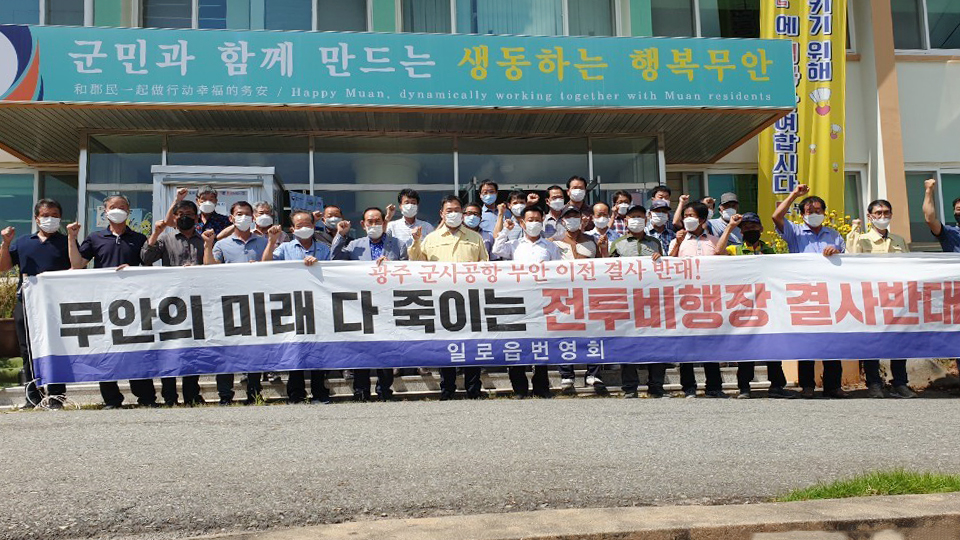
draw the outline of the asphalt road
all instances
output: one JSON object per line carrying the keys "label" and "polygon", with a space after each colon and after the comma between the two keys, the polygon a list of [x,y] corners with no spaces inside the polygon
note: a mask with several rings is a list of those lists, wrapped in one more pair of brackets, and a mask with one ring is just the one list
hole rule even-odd
{"label": "asphalt road", "polygon": [[576,398],[520,401],[507,400],[276,406],[154,410],[27,412],[0,414],[0,538],[109,538],[172,539],[207,533],[380,518],[556,508],[751,501],[850,473],[889,467],[960,473],[960,399],[810,401],[736,400],[638,400]]}

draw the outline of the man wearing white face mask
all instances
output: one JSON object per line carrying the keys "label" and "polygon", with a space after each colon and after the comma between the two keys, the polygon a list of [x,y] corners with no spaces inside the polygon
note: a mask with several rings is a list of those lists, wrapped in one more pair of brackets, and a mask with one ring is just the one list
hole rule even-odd
{"label": "man wearing white face mask", "polygon": [[[909,253],[909,247],[903,238],[890,232],[889,228],[892,217],[892,206],[889,201],[880,199],[871,202],[868,206],[867,213],[872,227],[865,233],[861,233],[861,220],[857,219],[852,222],[853,228],[847,236],[846,243],[849,248],[849,253],[860,254],[876,254]],[[890,364],[893,379],[889,396],[897,398],[913,398],[917,395],[909,388],[905,359],[891,359]],[[867,382],[868,396],[872,398],[885,398],[883,388],[884,382],[880,374],[879,360],[873,359],[862,361]]]}
{"label": "man wearing white face mask", "polygon": [[[424,238],[422,229],[415,229],[413,233],[413,242],[408,251],[410,260],[417,261],[452,262],[480,262],[490,260],[481,235],[463,226],[462,204],[459,198],[453,195],[447,195],[442,201],[440,216],[441,222],[437,229]],[[467,397],[473,399],[481,399],[481,369],[477,367],[464,367],[463,371]],[[440,368],[441,400],[448,400],[453,398],[456,392],[456,368]]]}
{"label": "man wearing white face mask", "polygon": [[567,194],[569,198],[569,205],[573,206],[585,214],[589,212],[585,205],[585,201],[587,193],[587,181],[583,178],[578,176],[574,176],[567,180]]}
{"label": "man wearing white face mask", "polygon": [[[27,391],[27,400],[23,408],[33,408],[41,401],[42,397],[35,383],[29,383],[34,380],[32,361],[20,291],[24,276],[33,276],[47,271],[66,270],[71,267],[67,237],[59,232],[62,213],[62,205],[51,199],[40,199],[34,207],[34,219],[39,229],[37,233],[14,240],[15,228],[11,226],[0,231],[3,241],[0,251],[0,272],[6,272],[19,265],[20,275],[18,286],[17,300],[13,315],[25,374],[28,382]],[[47,385],[47,394],[51,397],[50,408],[62,408],[66,385],[58,384]]]}
{"label": "man wearing white face mask", "polygon": [[544,218],[544,236],[549,239],[559,239],[564,236],[565,231],[560,223],[560,212],[566,205],[566,193],[564,189],[556,184],[547,188],[547,205],[548,211]]}
{"label": "man wearing white face mask", "polygon": [[424,237],[434,231],[433,225],[417,218],[420,201],[419,193],[412,189],[406,188],[400,191],[397,198],[402,215],[401,219],[391,221],[393,217],[395,206],[390,204],[387,208],[387,214],[385,219],[389,222],[386,229],[386,233],[402,242],[409,249],[413,242],[413,230],[420,228]]}
{"label": "man wearing white face mask", "polygon": [[676,232],[671,228],[670,217],[671,211],[669,201],[662,199],[653,199],[650,204],[648,215],[649,222],[645,231],[648,236],[659,241],[663,249],[663,253],[668,253],[670,244],[676,236]]}
{"label": "man wearing white face mask", "polygon": [[[254,210],[254,226],[252,229],[252,234],[268,239],[270,228],[275,224],[273,206],[269,203],[265,201],[258,201],[253,204]],[[278,242],[281,243],[289,241],[290,237],[288,233],[282,232]]]}
{"label": "man wearing white face mask", "polygon": [[[147,240],[146,236],[127,227],[130,206],[128,201],[123,195],[114,195],[104,199],[105,216],[109,223],[108,228],[90,233],[79,247],[75,239],[68,228],[71,238],[69,245],[71,262],[73,269],[84,269],[92,259],[95,268],[122,268],[141,265],[141,251]],[[128,385],[141,407],[157,407],[156,391],[152,380],[131,380]],[[106,410],[121,408],[124,398],[116,381],[100,382],[100,389]]]}
{"label": "man wearing white face mask", "polygon": [[[626,217],[627,232],[612,243],[610,250],[610,257],[649,257],[656,262],[664,253],[663,247],[659,241],[646,235],[645,230],[646,225],[644,217],[647,213],[645,207],[638,205],[629,207]],[[652,398],[661,398],[665,396],[663,387],[667,365],[662,363],[651,363],[646,365],[648,372],[647,393]],[[636,364],[621,364],[622,389],[625,398],[638,398],[639,377]]]}
{"label": "man wearing white face mask", "polygon": [[[336,260],[374,261],[378,264],[383,261],[408,260],[406,245],[384,232],[384,214],[379,208],[371,207],[364,211],[362,224],[366,234],[362,237],[348,242],[347,235],[351,227],[350,221],[341,221],[338,225],[338,231],[333,241],[332,258]],[[354,400],[362,402],[371,400],[371,369],[353,369],[353,384]],[[392,384],[394,379],[393,369],[377,369],[377,380],[376,391],[381,402],[393,400]]]}
{"label": "man wearing white face mask", "polygon": [[[315,239],[315,216],[309,211],[295,211],[291,216],[294,240],[277,245],[281,231],[279,224],[270,228],[268,244],[263,254],[262,261],[283,260],[303,260],[305,265],[310,266],[321,260],[330,260],[330,248]],[[287,384],[288,403],[303,403],[306,399],[305,379],[304,371],[290,371]],[[329,391],[324,382],[325,373],[320,370],[311,370],[311,403],[330,403]]]}
{"label": "man wearing white face mask", "polygon": [[[254,228],[253,207],[244,200],[232,204],[230,211],[230,218],[234,228],[232,234],[216,242],[212,231],[204,231],[204,264],[230,264],[256,262],[261,260],[268,244],[268,239],[252,233]],[[234,374],[217,374],[216,381],[220,405],[226,406],[231,404],[234,396]],[[255,404],[262,396],[261,373],[247,373],[246,404]]]}
{"label": "man wearing white face mask", "polygon": [[594,228],[586,233],[599,242],[600,236],[605,236],[608,245],[611,244],[620,237],[611,227],[612,220],[610,216],[611,211],[608,205],[602,202],[597,202],[593,207],[593,220]]}
{"label": "man wearing white face mask", "polygon": [[[216,208],[218,201],[218,193],[211,185],[204,185],[199,188],[196,197],[196,203],[199,214],[195,227],[197,236],[201,235],[204,231],[213,229],[218,239],[229,236],[230,232],[224,232],[231,224],[228,217],[216,212]],[[179,188],[176,194],[176,199],[167,214],[165,220],[168,227],[176,226],[175,208],[179,202],[184,200],[189,191],[185,188]]]}
{"label": "man wearing white face mask", "polygon": [[517,191],[512,191],[508,197],[508,203],[501,203],[498,207],[498,215],[496,224],[494,228],[492,236],[495,238],[505,235],[509,241],[522,237],[522,227],[518,226],[521,220],[521,215],[526,207],[526,196],[523,192]]}
{"label": "man wearing white face mask", "polygon": [[632,201],[632,195],[628,192],[623,190],[619,190],[614,193],[612,202],[611,211],[612,217],[610,228],[619,236],[624,235],[627,231],[626,215],[630,207],[633,206]]}
{"label": "man wearing white face mask", "polygon": [[[695,257],[721,255],[725,255],[726,249],[727,233],[721,239],[706,232],[706,224],[709,213],[708,207],[703,202],[692,202],[685,205],[682,215],[683,230],[678,231],[676,237],[671,244],[668,252],[670,257]],[[720,365],[714,362],[703,363],[705,375],[705,396],[712,398],[729,398],[722,390],[722,376]],[[681,385],[686,398],[693,398],[697,397],[697,384],[693,364],[689,362],[680,363]]]}
{"label": "man wearing white face mask", "polygon": [[493,234],[498,217],[497,201],[499,194],[499,188],[497,183],[489,179],[481,182],[478,189],[480,199],[483,205],[480,228],[489,233]]}
{"label": "man wearing white face mask", "polygon": [[[562,257],[560,251],[554,242],[542,237],[543,227],[543,210],[535,206],[527,206],[521,213],[521,218],[515,229],[522,231],[520,237],[511,240],[501,233],[494,242],[493,253],[504,259],[526,264],[532,264],[558,260]],[[528,366],[509,366],[508,373],[515,395],[522,399],[530,396],[530,387],[526,373]],[[533,369],[532,387],[534,396],[544,398],[551,398],[548,368],[544,365],[535,365]]]}
{"label": "man wearing white face mask", "polygon": [[[733,216],[738,214],[739,202],[735,193],[729,192],[721,195],[720,202],[721,217],[708,220],[708,224],[707,228],[710,234],[720,237],[728,227],[730,220]],[[733,227],[729,236],[729,245],[739,245],[743,243],[743,238],[739,227]]]}
{"label": "man wearing white face mask", "polygon": [[[845,252],[846,247],[844,240],[836,229],[823,226],[825,220],[826,204],[819,196],[807,196],[797,204],[805,223],[799,225],[786,220],[786,216],[797,199],[809,193],[809,186],[800,183],[785,200],[781,202],[773,214],[772,219],[778,232],[787,244],[790,253],[817,253],[829,257]],[[830,398],[848,398],[848,394],[842,388],[842,363],[837,360],[823,361],[823,396]],[[813,399],[816,385],[815,376],[815,361],[800,361],[798,364],[799,382],[802,389],[801,396],[806,399]]]}

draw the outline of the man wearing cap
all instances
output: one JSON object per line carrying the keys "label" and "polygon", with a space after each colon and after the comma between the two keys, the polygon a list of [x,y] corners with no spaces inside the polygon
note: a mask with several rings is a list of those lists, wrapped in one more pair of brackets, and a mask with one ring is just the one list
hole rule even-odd
{"label": "man wearing cap", "polygon": [[[729,245],[726,249],[727,255],[735,256],[750,255],[771,255],[776,254],[776,250],[761,240],[763,229],[760,217],[755,213],[745,213],[742,217],[739,227],[743,237],[743,243],[736,245]],[[778,361],[770,361],[766,363],[770,385],[768,392],[768,398],[791,399],[798,397],[797,393],[785,389],[787,381],[782,368],[782,363]],[[748,399],[752,397],[750,386],[755,374],[755,362],[738,362],[737,371],[737,376],[739,392],[737,399]]]}
{"label": "man wearing cap", "polygon": [[646,236],[658,240],[661,244],[664,254],[668,252],[670,243],[676,238],[676,233],[670,226],[670,215],[671,213],[670,204],[667,200],[659,199],[653,199],[651,202],[648,216],[649,220],[646,230]]}
{"label": "man wearing cap", "polygon": [[[729,224],[731,217],[738,213],[739,203],[736,193],[728,192],[721,195],[720,203],[721,217],[708,220],[708,224],[707,228],[709,233],[718,237],[722,236]],[[743,243],[743,239],[741,231],[739,227],[733,227],[729,236],[729,245],[738,245]]]}

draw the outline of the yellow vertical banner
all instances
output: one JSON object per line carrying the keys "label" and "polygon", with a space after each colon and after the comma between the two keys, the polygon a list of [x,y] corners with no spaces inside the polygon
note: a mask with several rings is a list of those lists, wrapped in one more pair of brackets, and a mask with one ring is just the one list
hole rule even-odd
{"label": "yellow vertical banner", "polygon": [[844,206],[845,78],[846,68],[846,31],[847,19],[846,0],[761,0],[761,38],[785,39],[793,41],[794,80],[797,91],[797,105],[795,110],[761,133],[759,141],[759,180],[758,207],[768,230],[772,230],[770,217],[777,204],[799,184],[809,184],[812,193],[826,200],[828,213],[833,209],[842,217]]}

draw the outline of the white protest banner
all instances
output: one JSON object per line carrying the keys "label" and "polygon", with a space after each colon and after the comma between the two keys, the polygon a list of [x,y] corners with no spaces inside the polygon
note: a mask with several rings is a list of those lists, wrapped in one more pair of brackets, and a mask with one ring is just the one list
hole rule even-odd
{"label": "white protest banner", "polygon": [[43,384],[205,374],[320,369],[485,365],[949,357],[960,354],[960,265],[956,256],[945,254],[913,254],[894,256],[852,256],[790,255],[680,259],[616,258],[528,264],[505,262],[468,264],[417,262],[322,262],[309,268],[299,261],[176,268],[139,268],[53,272],[29,278],[23,288],[35,367]]}

